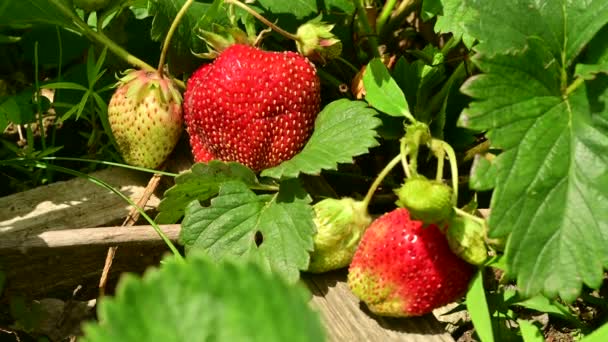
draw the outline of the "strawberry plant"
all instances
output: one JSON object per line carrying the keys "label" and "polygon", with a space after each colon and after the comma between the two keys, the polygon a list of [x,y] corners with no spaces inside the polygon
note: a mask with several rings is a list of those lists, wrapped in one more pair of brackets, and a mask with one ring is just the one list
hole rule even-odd
{"label": "strawberry plant", "polygon": [[[323,339],[316,315],[307,308],[298,282],[302,272],[322,273],[342,268],[349,269],[348,286],[373,314],[406,317],[427,314],[450,302],[462,302],[452,311],[467,310],[472,321],[461,326],[482,341],[555,339],[555,331],[592,342],[606,337],[608,248],[608,40],[608,2],[601,0],[517,0],[502,2],[474,0],[303,0],[299,1],[179,0],[23,0],[0,5],[0,43],[8,47],[0,56],[9,63],[32,69],[23,80],[0,67],[0,128],[27,131],[22,139],[3,138],[1,173],[16,190],[53,181],[58,172],[79,176],[93,165],[124,162],[123,166],[153,173],[172,163],[171,151],[191,157],[192,168],[179,174],[163,173],[175,181],[164,194],[151,225],[178,223],[185,256],[158,230],[175,255],[141,278],[125,276],[114,298],[104,299],[99,307],[99,322],[86,324],[85,341],[137,338],[183,340],[202,338],[282,340],[291,335],[314,341]],[[58,139],[63,124],[77,126],[84,151]],[[51,27],[59,38],[55,47],[41,48],[41,29]],[[241,310],[244,303],[260,309],[250,316]],[[109,76],[133,68],[117,83]],[[210,314],[202,303],[227,309]],[[31,61],[18,56],[22,51],[33,51]],[[532,320],[535,315],[547,315],[547,324]],[[230,335],[241,328],[244,335]]]}

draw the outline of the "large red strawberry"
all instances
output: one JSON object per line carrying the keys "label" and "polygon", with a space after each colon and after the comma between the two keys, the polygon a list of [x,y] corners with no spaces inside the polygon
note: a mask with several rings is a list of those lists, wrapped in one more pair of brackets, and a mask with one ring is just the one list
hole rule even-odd
{"label": "large red strawberry", "polygon": [[364,234],[349,269],[348,284],[354,294],[366,303],[369,309],[376,314],[390,316],[416,316],[428,313],[434,309],[454,301],[464,294],[475,269],[450,251],[446,238],[436,225],[425,225],[420,221],[412,220],[407,209],[399,208],[378,218],[370,225]]}
{"label": "large red strawberry", "polygon": [[204,162],[214,159],[239,162],[257,171],[275,166],[291,158],[300,151],[312,133],[315,118],[320,108],[320,83],[314,66],[308,59],[294,52],[268,52],[248,45],[236,44],[225,49],[212,63],[202,66],[190,77],[185,94],[184,115],[195,161]]}

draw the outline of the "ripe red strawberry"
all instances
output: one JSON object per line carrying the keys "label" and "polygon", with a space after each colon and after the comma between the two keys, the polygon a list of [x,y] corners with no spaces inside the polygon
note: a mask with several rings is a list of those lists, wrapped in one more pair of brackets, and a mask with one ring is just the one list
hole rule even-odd
{"label": "ripe red strawberry", "polygon": [[320,84],[314,65],[304,57],[294,52],[274,52],[264,51],[251,46],[237,44],[227,48],[212,63],[204,65],[195,72],[188,81],[184,104],[185,119],[193,153],[197,162],[204,162],[214,159],[239,162],[257,171],[275,166],[291,158],[300,151],[312,133],[315,118],[320,108]]}
{"label": "ripe red strawberry", "polygon": [[446,238],[436,225],[425,225],[420,221],[412,220],[407,209],[401,208],[384,215],[374,221],[368,228],[364,234],[349,269],[348,284],[354,294],[364,301],[373,313],[388,316],[416,316],[428,313],[434,309],[456,300],[466,292],[470,280],[475,269],[450,251]]}

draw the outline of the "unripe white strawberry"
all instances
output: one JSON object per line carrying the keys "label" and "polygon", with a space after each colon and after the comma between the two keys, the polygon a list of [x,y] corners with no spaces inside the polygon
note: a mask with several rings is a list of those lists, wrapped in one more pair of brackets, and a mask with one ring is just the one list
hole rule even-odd
{"label": "unripe white strawberry", "polygon": [[175,147],[183,129],[182,104],[182,97],[169,78],[158,73],[140,70],[129,70],[120,80],[117,88],[110,101],[108,109],[108,118],[112,131],[120,152],[125,162],[131,165],[150,168],[156,168],[165,160]]}

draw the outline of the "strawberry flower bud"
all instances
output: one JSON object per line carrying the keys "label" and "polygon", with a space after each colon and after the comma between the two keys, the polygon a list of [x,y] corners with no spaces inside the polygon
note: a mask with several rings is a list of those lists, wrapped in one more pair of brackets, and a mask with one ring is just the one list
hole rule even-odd
{"label": "strawberry flower bud", "polygon": [[317,233],[314,239],[314,250],[311,254],[311,262],[308,271],[315,273],[320,273],[345,267],[350,263],[357,247],[360,239],[364,231],[371,222],[371,218],[367,212],[366,205],[362,202],[349,198],[337,199],[329,198],[316,203],[313,207],[315,214],[314,221],[317,227]]}
{"label": "strawberry flower bud", "polygon": [[487,249],[484,242],[485,232],[485,226],[471,218],[463,216],[455,216],[451,221],[447,233],[448,245],[453,252],[464,260],[471,264],[480,265],[488,258]]}
{"label": "strawberry flower bud", "polygon": [[342,43],[331,31],[334,26],[321,21],[321,16],[320,16],[300,26],[296,33],[297,38],[296,43],[299,52],[313,61],[325,64],[327,60],[339,57],[342,51]]}

